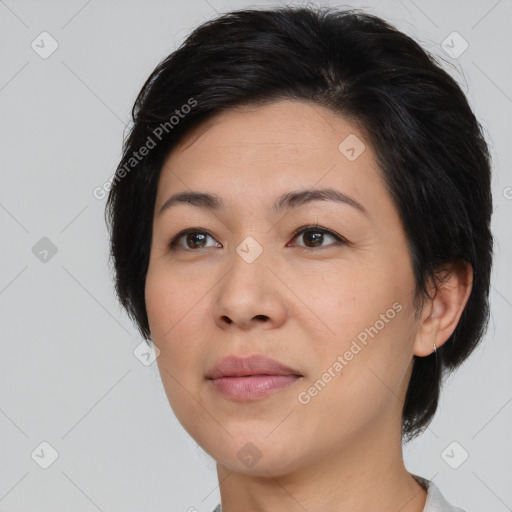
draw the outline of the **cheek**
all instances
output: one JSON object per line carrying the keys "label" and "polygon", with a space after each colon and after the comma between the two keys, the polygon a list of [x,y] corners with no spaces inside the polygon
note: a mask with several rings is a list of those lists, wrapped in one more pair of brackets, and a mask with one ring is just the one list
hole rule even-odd
{"label": "cheek", "polygon": [[414,285],[413,272],[398,271],[387,263],[380,265],[375,261],[371,267],[351,267],[350,272],[331,273],[328,287],[323,287],[323,295],[319,284],[314,292],[311,287],[308,296],[317,298],[311,307],[330,329],[310,347],[315,356],[309,383],[320,380],[318,387],[322,389],[323,381],[328,381],[331,374],[336,375],[325,387],[331,389],[323,396],[326,401],[333,400],[342,407],[343,397],[361,401],[360,407],[364,409],[364,405],[385,399],[384,395],[398,394],[412,357],[415,327],[414,310],[411,303],[411,295]]}
{"label": "cheek", "polygon": [[202,287],[196,282],[186,286],[179,274],[160,270],[153,266],[148,271],[146,279],[145,294],[146,306],[151,334],[153,341],[160,351],[157,362],[164,389],[173,412],[183,425],[200,414],[196,400],[191,399],[191,395],[198,395],[201,361],[203,352],[202,347],[204,336],[204,321],[198,321],[198,316],[205,314],[205,305],[198,299],[205,294],[201,293]]}
{"label": "cheek", "polygon": [[318,279],[319,273],[311,279],[305,279],[297,293],[303,300],[309,310],[308,316],[313,321],[320,322],[325,328],[323,337],[326,345],[336,349],[341,348],[349,340],[368,337],[367,329],[371,329],[377,323],[377,331],[390,330],[388,326],[401,315],[397,311],[404,303],[412,285],[408,276],[397,276],[396,270],[385,268],[374,260],[371,265],[359,264],[344,265],[340,264],[338,269],[333,266],[324,274],[329,277]]}
{"label": "cheek", "polygon": [[[204,336],[204,319],[206,303],[199,300],[204,294],[203,286],[199,280],[191,280],[184,282],[177,272],[159,271],[158,267],[150,267],[146,278],[145,295],[146,307],[152,339],[161,352],[158,361],[162,361],[171,371],[185,373],[197,360],[200,342]],[[200,316],[203,320],[199,321]]]}
{"label": "cheek", "polygon": [[165,264],[156,263],[150,264],[146,278],[145,291],[145,303],[153,339],[157,339],[165,343],[166,337],[171,337],[181,322],[193,308],[194,304],[197,300],[198,291],[193,288],[198,286],[193,280],[184,282],[179,273],[170,269],[165,268]]}
{"label": "cheek", "polygon": [[397,412],[401,407],[403,389],[407,382],[407,373],[412,356],[409,340],[409,322],[404,308],[384,325],[375,321],[367,322],[365,328],[354,327],[355,318],[350,324],[350,329],[355,335],[342,334],[320,354],[316,354],[315,370],[308,375],[308,379],[300,390],[301,418],[322,418],[323,423],[332,434],[332,443],[356,434],[360,429],[377,422],[391,411]]}

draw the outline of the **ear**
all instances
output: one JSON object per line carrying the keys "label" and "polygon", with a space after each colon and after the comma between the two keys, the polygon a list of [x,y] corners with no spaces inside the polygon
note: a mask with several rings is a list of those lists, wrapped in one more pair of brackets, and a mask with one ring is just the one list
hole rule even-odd
{"label": "ear", "polygon": [[430,282],[430,296],[424,302],[420,317],[419,324],[414,345],[414,355],[422,357],[429,355],[434,351],[434,343],[437,349],[445,343],[454,331],[470,296],[473,282],[473,270],[470,264],[464,261],[458,261],[448,266],[444,266],[436,271],[436,285]]}

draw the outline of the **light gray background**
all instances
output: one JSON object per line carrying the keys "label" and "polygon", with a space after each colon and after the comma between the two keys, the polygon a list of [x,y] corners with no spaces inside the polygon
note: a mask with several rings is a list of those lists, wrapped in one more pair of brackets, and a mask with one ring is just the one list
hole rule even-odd
{"label": "light gray background", "polygon": [[[216,0],[160,1],[0,1],[1,236],[0,271],[1,356],[0,361],[0,511],[177,511],[211,511],[220,498],[213,461],[185,434],[168,405],[155,363],[147,367],[132,353],[142,341],[115,299],[107,262],[108,240],[103,217],[105,201],[94,198],[93,189],[104,184],[114,172],[120,156],[122,138],[136,94],[155,65],[178,46],[194,27],[220,12],[242,7],[270,5],[278,3]],[[512,418],[512,343],[511,234],[512,192],[510,121],[512,114],[512,75],[510,63],[512,4],[510,0],[465,1],[376,0],[348,2],[346,6],[362,7],[391,21],[422,44],[457,67],[448,70],[462,86],[486,132],[493,153],[494,231],[497,240],[492,292],[492,322],[482,346],[446,384],[436,418],[425,434],[404,449],[409,471],[432,479],[452,503],[471,512],[512,510],[512,444],[510,438]],[[440,43],[455,30],[470,44],[457,59],[445,55]],[[44,60],[30,46],[46,30],[60,45],[53,54]],[[42,262],[31,249],[45,236],[58,248],[56,254]],[[43,441],[55,448],[59,456],[47,470],[39,466],[51,456]],[[462,461],[464,450],[470,455],[456,470],[445,461]]]}

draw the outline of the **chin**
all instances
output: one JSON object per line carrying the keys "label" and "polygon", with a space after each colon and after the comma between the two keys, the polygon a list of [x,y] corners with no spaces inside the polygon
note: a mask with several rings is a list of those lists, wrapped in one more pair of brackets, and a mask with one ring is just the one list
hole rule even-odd
{"label": "chin", "polygon": [[296,469],[297,461],[291,454],[297,456],[301,455],[285,441],[290,440],[290,436],[278,437],[275,432],[267,437],[267,431],[254,435],[241,434],[237,435],[231,431],[233,438],[227,434],[221,439],[209,440],[208,444],[200,443],[202,447],[216,462],[230,471],[248,475],[266,477],[284,475]]}

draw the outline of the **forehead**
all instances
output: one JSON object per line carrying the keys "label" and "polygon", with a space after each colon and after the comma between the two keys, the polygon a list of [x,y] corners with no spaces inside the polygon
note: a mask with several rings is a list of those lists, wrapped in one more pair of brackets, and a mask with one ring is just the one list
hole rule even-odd
{"label": "forehead", "polygon": [[[375,159],[372,147],[356,124],[323,107],[302,102],[285,100],[261,106],[246,106],[221,112],[196,127],[181,140],[164,162],[159,182],[154,212],[156,221],[160,210],[171,195],[189,191],[211,194],[221,197],[232,222],[252,222],[257,218],[272,216],[272,206],[278,197],[298,189],[332,188],[354,199],[366,209],[375,229],[399,229],[400,220]],[[320,202],[323,208],[332,207],[333,203]]]}
{"label": "forehead", "polygon": [[[189,146],[201,139],[212,127],[216,127],[217,135],[229,135],[231,139],[243,142],[250,142],[254,139],[270,143],[275,142],[275,134],[279,132],[280,140],[292,144],[300,143],[297,138],[301,139],[304,135],[309,136],[312,131],[334,130],[336,120],[344,122],[343,118],[319,105],[308,102],[289,100],[280,100],[274,102],[263,104],[242,105],[217,113],[207,120],[196,130],[183,140],[181,146]],[[231,132],[231,128],[236,126],[240,131]]]}
{"label": "forehead", "polygon": [[331,178],[351,173],[374,178],[378,171],[372,149],[357,126],[322,106],[297,101],[283,100],[261,106],[244,106],[219,113],[195,128],[182,139],[167,158],[163,166],[161,179],[165,184],[178,177],[191,182],[207,179],[210,184],[223,183],[229,179],[230,184],[254,181],[260,183],[269,180],[273,183],[288,179],[299,180],[306,186],[312,186],[326,174]]}

